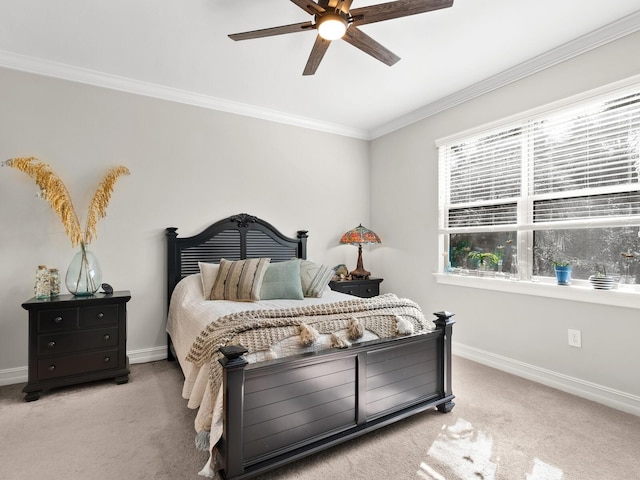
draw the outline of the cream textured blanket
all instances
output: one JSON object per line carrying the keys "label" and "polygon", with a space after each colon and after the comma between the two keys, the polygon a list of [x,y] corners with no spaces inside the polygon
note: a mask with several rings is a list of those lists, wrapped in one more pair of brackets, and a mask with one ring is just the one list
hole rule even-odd
{"label": "cream textured blanket", "polygon": [[[210,386],[213,392],[217,392],[221,384],[222,369],[218,361],[222,356],[218,349],[225,345],[242,344],[250,353],[269,350],[272,346],[287,337],[299,335],[302,344],[309,345],[318,333],[330,334],[339,330],[348,329],[350,338],[355,341],[362,335],[363,329],[370,330],[381,338],[386,338],[428,331],[435,329],[433,322],[425,318],[419,306],[411,300],[400,298],[391,293],[371,298],[355,298],[339,302],[282,309],[245,311],[224,316],[210,323],[200,334],[191,347],[186,359],[199,366],[211,361],[210,376]],[[334,346],[345,347],[350,346],[336,336]]]}

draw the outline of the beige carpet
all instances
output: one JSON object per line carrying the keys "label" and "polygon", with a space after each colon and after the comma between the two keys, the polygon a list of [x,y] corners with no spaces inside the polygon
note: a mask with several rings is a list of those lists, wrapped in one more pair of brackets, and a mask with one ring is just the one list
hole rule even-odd
{"label": "beige carpet", "polygon": [[[261,480],[393,479],[460,480],[634,480],[640,478],[640,418],[599,405],[460,358],[454,357],[454,389],[456,406],[450,414],[429,411],[257,478]],[[193,445],[193,412],[188,410],[180,397],[181,375],[176,365],[165,362],[132,365],[131,381],[120,387],[108,381],[55,390],[30,403],[22,401],[21,385],[0,387],[0,478],[4,480],[49,479],[58,480],[203,479],[196,474],[207,458],[206,453],[196,451]]]}

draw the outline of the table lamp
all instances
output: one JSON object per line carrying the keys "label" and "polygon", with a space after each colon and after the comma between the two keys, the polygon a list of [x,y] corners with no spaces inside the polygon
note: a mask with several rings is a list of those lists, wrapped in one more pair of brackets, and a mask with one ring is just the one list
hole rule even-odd
{"label": "table lamp", "polygon": [[380,244],[381,241],[378,235],[374,232],[364,227],[360,223],[360,225],[350,230],[343,235],[340,240],[340,244],[349,244],[358,246],[358,257],[356,269],[350,272],[351,278],[360,278],[364,279],[369,278],[370,272],[366,271],[363,266],[362,253],[362,244]]}

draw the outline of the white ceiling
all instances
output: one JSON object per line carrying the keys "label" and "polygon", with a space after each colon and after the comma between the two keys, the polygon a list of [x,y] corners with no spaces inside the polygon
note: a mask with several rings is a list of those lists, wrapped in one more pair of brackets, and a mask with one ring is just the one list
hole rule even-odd
{"label": "white ceiling", "polygon": [[[295,124],[361,138],[371,138],[420,118],[433,106],[466,92],[470,95],[481,87],[507,81],[621,36],[640,30],[640,0],[455,0],[452,8],[363,26],[362,30],[402,58],[390,68],[345,42],[333,41],[314,77],[301,75],[315,38],[315,31],[237,42],[228,39],[227,34],[311,20],[311,16],[288,0],[0,0],[0,66],[23,70]],[[353,8],[380,3],[384,1],[353,0]]]}

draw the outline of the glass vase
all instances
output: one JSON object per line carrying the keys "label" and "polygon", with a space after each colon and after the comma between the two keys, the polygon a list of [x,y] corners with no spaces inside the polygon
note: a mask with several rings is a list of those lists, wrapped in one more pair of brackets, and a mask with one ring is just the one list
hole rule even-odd
{"label": "glass vase", "polygon": [[505,278],[506,276],[506,275],[503,271],[503,260],[500,258],[498,261],[498,269],[495,275],[498,278]]}
{"label": "glass vase", "polygon": [[630,275],[630,266],[627,262],[623,266],[623,272],[619,280],[619,287],[624,289],[626,288],[630,288],[632,284],[633,284],[635,280],[633,276]]}
{"label": "glass vase", "polygon": [[511,263],[509,279],[515,281],[519,281],[520,279],[520,274],[517,259],[517,254],[513,254]]}
{"label": "glass vase", "polygon": [[98,261],[94,254],[88,250],[85,244],[81,242],[81,249],[73,258],[67,270],[65,278],[65,283],[67,288],[70,293],[76,296],[91,296],[100,288],[102,280],[102,272]]}

